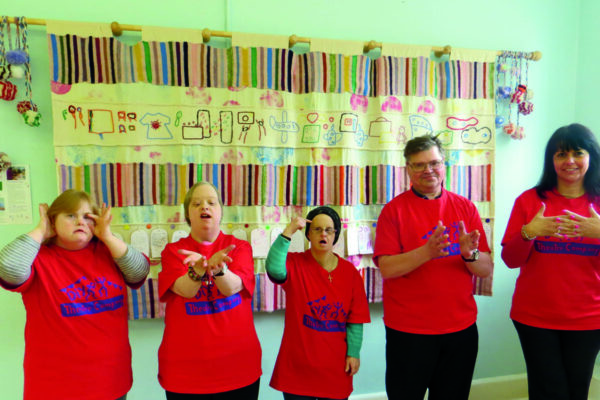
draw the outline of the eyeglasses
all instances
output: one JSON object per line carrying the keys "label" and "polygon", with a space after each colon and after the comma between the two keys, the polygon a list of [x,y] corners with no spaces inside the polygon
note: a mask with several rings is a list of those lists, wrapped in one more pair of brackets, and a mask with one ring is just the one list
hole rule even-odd
{"label": "eyeglasses", "polygon": [[442,160],[436,160],[428,163],[408,163],[408,164],[412,169],[413,171],[417,172],[421,172],[427,169],[428,166],[431,170],[437,170],[441,169],[444,165],[444,161]]}
{"label": "eyeglasses", "polygon": [[310,227],[311,231],[315,232],[318,234],[322,234],[320,233],[324,232],[328,235],[334,234],[337,230],[334,228],[330,227],[324,228],[320,227],[314,228]]}

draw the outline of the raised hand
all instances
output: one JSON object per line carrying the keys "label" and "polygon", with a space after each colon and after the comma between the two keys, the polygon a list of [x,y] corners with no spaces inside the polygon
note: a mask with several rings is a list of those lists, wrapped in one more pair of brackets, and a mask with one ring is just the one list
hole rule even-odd
{"label": "raised hand", "polygon": [[461,220],[459,223],[459,243],[461,255],[465,258],[471,258],[474,250],[478,248],[479,245],[480,233],[478,230],[467,232],[463,221]]}
{"label": "raised hand", "polygon": [[202,268],[206,268],[207,264],[207,259],[201,254],[196,252],[183,249],[179,249],[177,253],[188,256],[182,261],[184,265],[189,266]]}
{"label": "raised hand", "polygon": [[207,262],[206,264],[207,268],[210,272],[210,274],[216,273],[225,267],[226,263],[230,263],[234,260],[227,254],[234,249],[235,245],[232,244],[225,248],[213,254]]}
{"label": "raised hand", "polygon": [[433,233],[424,246],[430,259],[433,259],[439,257],[447,256],[450,253],[445,249],[451,244],[448,240],[449,236],[448,234],[444,234],[446,227],[442,223],[442,221],[438,221],[438,224],[436,228]]}
{"label": "raised hand", "polygon": [[561,217],[560,231],[565,236],[569,238],[585,237],[600,239],[600,215],[597,213],[592,204],[589,205],[590,217],[585,217],[565,209],[565,216]]}
{"label": "raised hand", "polygon": [[94,235],[103,241],[112,237],[112,233],[110,229],[110,224],[112,220],[111,207],[103,203],[100,210],[99,215],[91,214],[86,215],[94,221],[94,226],[92,227]]}
{"label": "raised hand", "polygon": [[294,233],[299,230],[301,230],[305,228],[307,223],[312,223],[312,221],[301,217],[294,217],[286,227],[282,233],[284,235],[291,238]]}
{"label": "raised hand", "polygon": [[545,217],[544,214],[546,207],[545,203],[542,203],[542,207],[540,209],[528,224],[524,225],[524,229],[528,237],[547,236],[553,236],[562,239],[561,230],[561,217]]}
{"label": "raised hand", "polygon": [[40,243],[44,243],[48,239],[56,235],[51,223],[47,215],[48,208],[49,208],[48,204],[44,203],[40,203],[38,208],[40,217],[38,224],[29,234],[32,238]]}

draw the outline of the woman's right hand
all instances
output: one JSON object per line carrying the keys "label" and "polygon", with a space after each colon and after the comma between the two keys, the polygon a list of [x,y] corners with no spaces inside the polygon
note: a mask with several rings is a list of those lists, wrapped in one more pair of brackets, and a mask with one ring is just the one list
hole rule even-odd
{"label": "woman's right hand", "polygon": [[301,230],[305,228],[307,223],[311,223],[313,222],[302,217],[294,217],[286,227],[282,233],[285,236],[291,238],[296,231]]}
{"label": "woman's right hand", "polygon": [[545,217],[544,214],[546,207],[545,203],[542,202],[542,206],[530,222],[523,226],[523,228],[528,237],[547,236],[553,236],[562,239],[563,237],[560,232],[560,219],[557,217]]}
{"label": "woman's right hand", "polygon": [[29,234],[33,239],[40,243],[44,243],[48,239],[56,235],[55,231],[53,229],[49,219],[47,213],[49,206],[45,203],[39,203],[39,209],[40,219],[37,226],[32,230]]}

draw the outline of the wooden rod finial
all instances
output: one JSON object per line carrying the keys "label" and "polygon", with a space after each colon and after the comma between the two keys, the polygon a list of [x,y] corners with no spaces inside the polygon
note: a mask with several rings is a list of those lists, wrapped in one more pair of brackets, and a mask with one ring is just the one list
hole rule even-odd
{"label": "wooden rod finial", "polygon": [[114,36],[118,37],[122,35],[123,31],[122,27],[120,25],[117,21],[113,21],[110,26],[111,26],[111,30]]}
{"label": "wooden rod finial", "polygon": [[204,43],[208,43],[210,41],[211,37],[211,30],[207,28],[206,28],[202,30],[202,35],[203,41]]}
{"label": "wooden rod finial", "polygon": [[294,34],[292,34],[289,38],[289,48],[293,47],[294,45],[298,43],[298,36]]}

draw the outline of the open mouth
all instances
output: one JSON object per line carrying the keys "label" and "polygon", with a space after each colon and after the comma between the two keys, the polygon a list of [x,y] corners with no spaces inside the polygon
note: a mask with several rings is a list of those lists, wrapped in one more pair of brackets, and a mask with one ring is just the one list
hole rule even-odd
{"label": "open mouth", "polygon": [[201,215],[200,213],[200,217],[203,219],[207,219],[211,218],[211,215],[210,215],[206,213],[202,213]]}
{"label": "open mouth", "polygon": [[320,240],[319,243],[322,244],[327,244],[327,241],[325,240]]}

